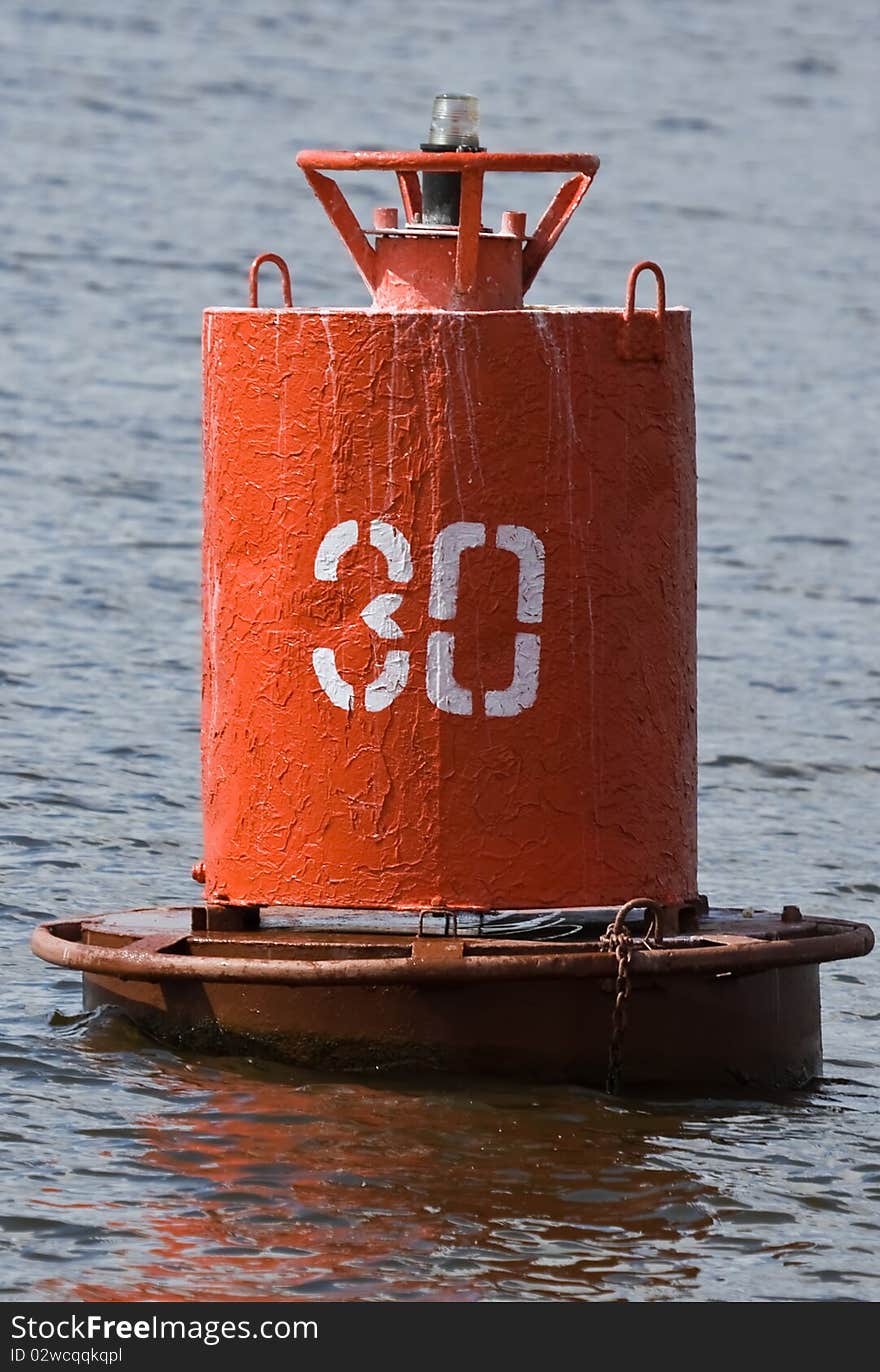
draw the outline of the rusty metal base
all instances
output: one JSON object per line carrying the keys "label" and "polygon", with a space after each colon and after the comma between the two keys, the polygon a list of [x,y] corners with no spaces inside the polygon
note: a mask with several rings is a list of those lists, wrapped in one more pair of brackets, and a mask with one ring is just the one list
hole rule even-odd
{"label": "rusty metal base", "polygon": [[[331,912],[277,911],[247,929],[201,929],[194,933],[191,911],[164,908],[46,926],[35,933],[34,949],[47,960],[83,970],[85,1006],[115,1005],[151,1034],[167,1041],[229,1051],[261,1053],[311,1067],[371,1070],[443,1069],[601,1086],[605,1083],[614,986],[614,961],[584,924],[553,942],[530,931],[515,937],[438,937],[405,930],[406,917],[385,917],[382,929],[353,932]],[[867,927],[841,921],[804,920],[726,911],[702,915],[696,933],[675,936],[652,948],[636,943],[623,1060],[624,1087],[791,1088],[807,1085],[822,1070],[818,962],[868,952],[873,941]],[[383,923],[361,911],[361,923]]]}
{"label": "rusty metal base", "polygon": [[[85,1008],[115,1005],[154,1037],[183,1046],[270,1056],[312,1068],[399,1071],[431,1069],[603,1086],[606,1080],[613,983],[583,981],[424,986],[303,988],[136,982],[84,976]],[[814,965],[728,978],[680,977],[673,983],[635,986],[623,1052],[623,1086],[660,1086],[794,1088],[809,1084],[822,1070],[818,970]]]}

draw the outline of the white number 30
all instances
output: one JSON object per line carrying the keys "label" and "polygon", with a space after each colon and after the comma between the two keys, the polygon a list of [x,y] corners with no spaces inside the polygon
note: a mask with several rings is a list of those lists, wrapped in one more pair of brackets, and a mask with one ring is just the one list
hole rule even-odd
{"label": "white number 30", "polygon": [[[438,533],[433,545],[429,613],[435,621],[453,621],[457,611],[460,562],[463,551],[487,546],[487,530],[484,524],[459,522],[448,525]],[[534,532],[522,525],[498,525],[493,545],[500,550],[514,553],[519,561],[517,618],[520,625],[538,626],[542,621],[545,554],[543,544]],[[514,717],[535,704],[539,685],[540,635],[533,630],[515,634],[513,679],[505,689],[484,692],[484,709],[487,717]],[[426,690],[431,703],[446,713],[468,716],[474,713],[473,693],[455,679],[455,634],[439,628],[428,635]],[[411,657],[407,650],[389,648],[377,677],[365,688],[364,705],[368,713],[387,709],[407,684]],[[369,543],[384,555],[391,583],[406,585],[413,573],[410,543],[396,527],[378,519],[369,524]],[[356,520],[347,520],[333,527],[323,538],[316,554],[314,572],[317,581],[337,581],[341,557],[357,544],[360,531]],[[334,649],[320,646],[313,651],[312,662],[319,683],[333,705],[350,712],[355,706],[354,687],[339,674]],[[387,593],[374,597],[359,615],[378,638],[391,641],[403,638],[403,631],[393,617],[404,600],[401,593]]]}

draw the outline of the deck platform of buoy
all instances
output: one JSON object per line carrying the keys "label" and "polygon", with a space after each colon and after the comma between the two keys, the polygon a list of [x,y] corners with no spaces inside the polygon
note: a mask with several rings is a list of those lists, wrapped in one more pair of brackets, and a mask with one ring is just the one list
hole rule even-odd
{"label": "deck platform of buoy", "polygon": [[[138,910],[42,925],[34,935],[33,950],[47,961],[83,972],[86,1007],[116,1006],[159,1039],[205,1047],[266,1053],[307,1066],[365,1070],[426,1068],[504,1074],[601,1086],[606,1082],[617,970],[614,953],[599,943],[612,910],[522,911],[418,915],[391,911],[276,909],[219,921],[253,927],[207,928],[208,906]],[[633,930],[629,991],[620,1067],[625,1086],[796,1087],[808,1084],[821,1070],[821,1042],[818,963],[866,954],[874,943],[869,927],[849,921],[811,918],[790,905],[780,912],[715,909],[689,912],[670,933]]]}

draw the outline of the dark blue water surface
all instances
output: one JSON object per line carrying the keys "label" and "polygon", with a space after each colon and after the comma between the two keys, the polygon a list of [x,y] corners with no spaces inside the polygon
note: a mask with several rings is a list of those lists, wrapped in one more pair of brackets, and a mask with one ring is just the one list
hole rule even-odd
{"label": "dark blue water surface", "polygon": [[[360,284],[292,161],[298,146],[412,146],[424,136],[433,91],[459,87],[482,96],[484,141],[495,149],[589,149],[603,158],[595,188],[545,269],[537,295],[550,303],[619,305],[630,264],[649,255],[666,267],[671,301],[694,308],[700,467],[701,887],[722,903],[800,902],[812,912],[878,920],[880,467],[877,371],[878,9],[866,0],[532,1],[262,0],[11,0],[1,8],[0,385],[0,850],[2,862],[0,1285],[5,1297],[467,1299],[877,1299],[880,1294],[880,957],[824,970],[825,1078],[815,1091],[781,1101],[615,1102],[582,1089],[328,1077],[160,1050],[117,1019],[79,1016],[79,978],[37,962],[26,949],[32,924],[46,916],[191,899],[190,865],[200,852],[198,773],[201,308],[245,302],[247,262],[269,248],[290,259],[298,304],[366,303]],[[489,190],[489,209],[536,208],[544,191],[517,177]],[[365,176],[358,205],[389,202],[386,183]]]}

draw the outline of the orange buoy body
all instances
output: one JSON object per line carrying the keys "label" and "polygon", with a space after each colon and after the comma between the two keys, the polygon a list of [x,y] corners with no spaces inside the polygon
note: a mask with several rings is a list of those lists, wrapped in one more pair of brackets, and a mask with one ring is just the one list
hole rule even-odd
{"label": "orange buoy body", "polygon": [[[868,926],[781,910],[712,909],[696,889],[695,452],[689,312],[666,308],[663,275],[653,262],[632,268],[622,311],[524,308],[523,299],[599,166],[589,154],[491,154],[480,148],[474,97],[444,94],[435,100],[429,142],[416,152],[301,152],[298,161],[371,292],[372,309],[295,309],[286,262],[269,252],[251,264],[249,309],[209,309],[204,318],[205,434],[203,776],[205,851],[192,876],[205,884],[204,902],[52,922],[34,931],[33,951],[53,964],[82,971],[86,1007],[112,1005],[163,1039],[238,1052],[258,1051],[314,1067],[502,1073],[600,1085],[803,1087],[822,1069],[818,964],[868,953],[874,941]],[[530,234],[522,212],[506,211],[497,233],[482,224],[483,176],[504,171],[564,172],[567,178]],[[364,231],[330,173],[382,169],[396,173],[404,215],[382,206]],[[281,270],[284,309],[259,308],[258,272],[268,262]],[[635,310],[636,279],[647,268],[657,280],[656,308]]]}
{"label": "orange buoy body", "polygon": [[[355,258],[386,306],[364,310],[209,310],[204,326],[205,452],[203,775],[206,899],[237,904],[394,908],[511,909],[617,905],[642,889],[671,905],[696,896],[695,529],[694,416],[689,311],[643,311],[483,308],[478,232],[470,279],[460,242],[414,229]],[[476,310],[426,305],[418,258],[438,261],[434,292],[453,306],[475,293]],[[387,308],[392,258],[403,308]],[[403,158],[397,154],[334,154],[339,158]]]}

